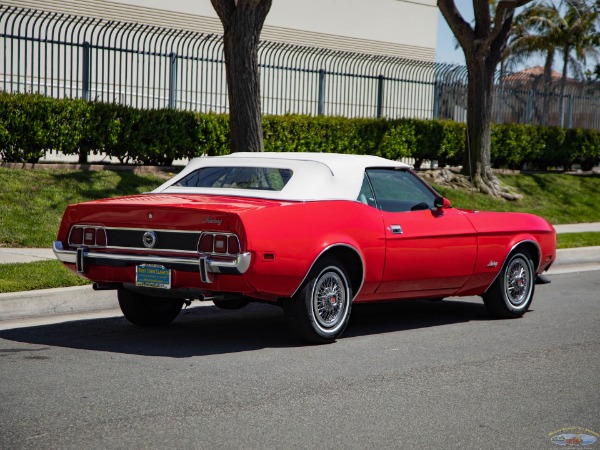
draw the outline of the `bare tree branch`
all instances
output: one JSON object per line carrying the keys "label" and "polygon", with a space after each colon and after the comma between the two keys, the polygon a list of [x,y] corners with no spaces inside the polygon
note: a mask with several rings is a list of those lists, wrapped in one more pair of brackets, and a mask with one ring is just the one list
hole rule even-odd
{"label": "bare tree branch", "polygon": [[453,33],[461,46],[465,51],[469,48],[468,46],[469,42],[475,38],[473,30],[471,26],[463,17],[456,7],[454,0],[437,0],[437,4],[441,12]]}

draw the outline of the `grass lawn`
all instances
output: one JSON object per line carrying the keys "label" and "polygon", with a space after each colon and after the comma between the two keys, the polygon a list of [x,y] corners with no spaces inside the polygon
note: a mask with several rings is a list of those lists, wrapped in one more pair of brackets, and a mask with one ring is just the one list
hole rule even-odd
{"label": "grass lawn", "polygon": [[151,175],[138,175],[131,172],[97,171],[79,171],[63,169],[51,170],[19,170],[0,168],[0,247],[50,247],[56,236],[64,210],[69,204],[109,197],[146,192],[159,186],[165,180]]}
{"label": "grass lawn", "polygon": [[455,207],[470,209],[494,211],[513,211],[533,213],[543,217],[553,224],[600,222],[600,208],[598,208],[598,199],[600,199],[600,175],[572,175],[552,173],[536,174],[498,175],[504,184],[512,187],[524,197],[520,201],[513,202],[490,197],[485,195],[464,190],[452,189],[435,186],[436,190],[450,200]]}
{"label": "grass lawn", "polygon": [[62,287],[77,286],[91,283],[67,270],[59,261],[48,261],[39,261],[28,263],[0,264],[0,293],[14,292]]}
{"label": "grass lawn", "polygon": [[567,248],[571,248],[593,246],[600,246],[600,232],[585,232],[583,233],[569,233],[561,234],[557,235],[557,248],[562,249]]}

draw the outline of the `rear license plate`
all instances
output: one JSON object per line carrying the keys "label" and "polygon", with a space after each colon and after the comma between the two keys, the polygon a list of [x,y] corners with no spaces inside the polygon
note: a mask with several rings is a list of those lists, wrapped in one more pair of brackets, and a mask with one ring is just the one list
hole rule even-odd
{"label": "rear license plate", "polygon": [[140,265],[136,266],[136,286],[154,288],[171,289],[171,270],[164,267],[165,266],[148,264],[146,265]]}

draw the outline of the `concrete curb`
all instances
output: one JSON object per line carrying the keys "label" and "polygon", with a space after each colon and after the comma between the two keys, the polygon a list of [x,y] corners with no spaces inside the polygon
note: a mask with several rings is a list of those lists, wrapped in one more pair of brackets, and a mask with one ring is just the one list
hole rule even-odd
{"label": "concrete curb", "polygon": [[592,247],[584,247],[564,249],[558,249],[556,261],[554,265],[557,266],[574,265],[600,263],[600,246],[596,246]]}
{"label": "concrete curb", "polygon": [[119,308],[116,291],[95,291],[89,286],[84,286],[39,290],[0,294],[0,321],[33,317],[38,317],[104,310],[109,309]]}

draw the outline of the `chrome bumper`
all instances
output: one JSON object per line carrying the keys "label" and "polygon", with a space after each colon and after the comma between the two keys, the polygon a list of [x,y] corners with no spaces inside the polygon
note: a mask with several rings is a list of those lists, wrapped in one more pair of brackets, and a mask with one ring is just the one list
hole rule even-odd
{"label": "chrome bumper", "polygon": [[85,247],[80,247],[76,250],[65,250],[61,241],[53,241],[53,251],[59,261],[66,263],[75,264],[79,273],[85,274],[89,266],[111,265],[111,262],[118,262],[136,264],[158,264],[168,266],[186,266],[192,271],[199,271],[202,283],[213,283],[212,274],[219,273],[240,275],[247,271],[251,262],[251,254],[248,252],[240,254],[232,261],[213,260],[210,256],[202,255],[196,258],[184,257],[156,256],[97,252]]}

